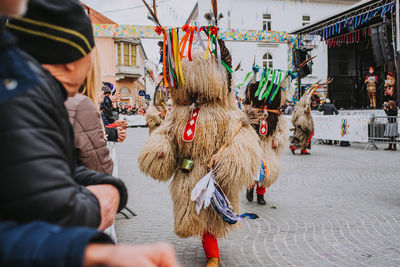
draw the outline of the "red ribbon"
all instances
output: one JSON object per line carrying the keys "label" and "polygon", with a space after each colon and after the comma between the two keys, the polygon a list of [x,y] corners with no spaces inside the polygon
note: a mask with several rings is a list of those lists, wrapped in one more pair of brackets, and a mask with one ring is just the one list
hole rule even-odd
{"label": "red ribbon", "polygon": [[182,26],[182,31],[187,32],[188,33],[190,29],[189,25],[188,24],[184,24],[186,25]]}
{"label": "red ribbon", "polygon": [[218,33],[218,28],[214,26],[210,26],[212,27],[209,27],[209,32],[214,35],[217,35]]}
{"label": "red ribbon", "polygon": [[160,35],[161,34],[165,31],[164,30],[161,26],[156,26],[154,29],[156,33]]}
{"label": "red ribbon", "polygon": [[190,32],[190,37],[188,51],[188,57],[191,62],[192,60],[192,58],[191,53],[193,40],[195,29],[196,31],[196,27],[191,27]]}

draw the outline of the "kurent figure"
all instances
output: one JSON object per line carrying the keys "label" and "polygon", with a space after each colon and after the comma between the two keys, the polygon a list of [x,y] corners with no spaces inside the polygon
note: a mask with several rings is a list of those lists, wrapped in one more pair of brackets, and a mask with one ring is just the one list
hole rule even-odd
{"label": "kurent figure", "polygon": [[311,140],[314,134],[314,128],[313,119],[311,113],[311,109],[310,105],[312,96],[318,87],[318,85],[314,85],[303,95],[298,103],[295,108],[293,112],[291,121],[293,126],[290,130],[294,132],[290,139],[290,149],[293,154],[295,154],[295,150],[300,150],[302,155],[307,155],[310,153],[306,150],[311,148]]}
{"label": "kurent figure", "polygon": [[[234,101],[234,95],[231,89],[231,77],[225,68],[219,69],[218,63],[215,57],[206,59],[203,52],[194,50],[191,54],[192,62],[187,58],[183,59],[181,64],[184,81],[178,84],[177,88],[170,88],[170,93],[173,104],[173,108],[162,124],[150,135],[139,156],[139,166],[144,173],[160,181],[167,181],[172,178],[170,189],[174,207],[175,233],[182,238],[197,236],[201,237],[203,245],[208,261],[207,266],[218,266],[219,253],[217,239],[225,237],[236,224],[227,223],[223,217],[215,209],[214,205],[219,204],[214,202],[213,207],[200,209],[195,201],[191,201],[191,194],[197,183],[208,174],[210,165],[216,182],[236,212],[239,208],[239,193],[242,188],[250,186],[254,182],[253,178],[258,172],[261,152],[257,135],[248,122],[244,113],[240,111]],[[219,41],[222,58],[230,66],[230,55],[223,42]]]}
{"label": "kurent figure", "polygon": [[[282,86],[285,87],[286,83],[282,84],[279,88],[272,88],[278,91],[273,100],[270,104],[266,98],[261,100],[254,96],[259,86],[259,82],[252,82],[247,89],[245,103],[247,113],[249,109],[247,105],[249,105],[262,113],[261,117],[256,123],[252,125],[258,134],[260,139],[260,143],[263,153],[263,159],[265,160],[266,166],[261,166],[260,175],[255,183],[247,191],[246,197],[249,202],[253,201],[254,187],[256,187],[257,201],[259,205],[265,205],[264,195],[267,188],[271,186],[278,178],[280,167],[280,159],[282,151],[287,147],[289,137],[288,128],[285,118],[281,113],[280,108],[284,103],[286,99],[285,91],[282,91]],[[270,93],[273,95],[274,91]]]}
{"label": "kurent figure", "polygon": [[168,92],[163,86],[162,84],[159,84],[155,90],[153,98],[153,104],[147,109],[145,118],[148,126],[149,128],[149,134],[151,134],[155,129],[159,127],[164,120],[172,105],[172,101],[169,99]]}

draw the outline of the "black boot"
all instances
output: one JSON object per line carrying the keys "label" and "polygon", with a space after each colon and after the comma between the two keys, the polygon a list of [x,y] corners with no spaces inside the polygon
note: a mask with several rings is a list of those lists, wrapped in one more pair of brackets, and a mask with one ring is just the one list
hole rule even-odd
{"label": "black boot", "polygon": [[266,205],[266,201],[264,199],[264,195],[257,194],[257,203],[260,205]]}
{"label": "black boot", "polygon": [[253,200],[254,187],[250,189],[247,189],[246,196],[247,200],[250,202],[254,201]]}
{"label": "black boot", "polygon": [[392,150],[392,144],[389,144],[387,148],[383,149],[386,150]]}

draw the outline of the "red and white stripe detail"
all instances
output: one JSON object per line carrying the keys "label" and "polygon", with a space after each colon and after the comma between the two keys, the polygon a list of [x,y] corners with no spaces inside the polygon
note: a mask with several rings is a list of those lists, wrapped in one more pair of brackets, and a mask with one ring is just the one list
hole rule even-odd
{"label": "red and white stripe detail", "polygon": [[193,110],[191,117],[187,123],[183,134],[183,141],[188,142],[192,142],[195,136],[197,121],[198,116],[200,108],[195,108],[197,109]]}
{"label": "red and white stripe detail", "polygon": [[262,118],[260,121],[259,133],[261,136],[265,136],[267,134],[268,128],[268,127],[266,119]]}

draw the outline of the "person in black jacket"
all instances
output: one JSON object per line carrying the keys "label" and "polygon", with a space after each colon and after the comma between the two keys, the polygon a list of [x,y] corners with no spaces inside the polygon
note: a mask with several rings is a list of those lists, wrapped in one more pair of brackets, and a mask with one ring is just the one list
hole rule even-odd
{"label": "person in black jacket", "polygon": [[[318,111],[323,112],[323,115],[334,115],[334,114],[338,115],[338,113],[339,113],[334,104],[331,104],[330,99],[328,98],[326,98],[325,103],[321,105],[318,109]],[[332,140],[328,140],[328,145],[332,145]],[[335,142],[336,144],[336,141]]]}
{"label": "person in black jacket", "polygon": [[[127,189],[122,181],[109,175],[97,173],[77,164],[73,130],[70,124],[64,102],[68,96],[76,94],[90,67],[90,54],[94,41],[91,23],[80,3],[75,0],[59,0],[50,4],[45,0],[30,0],[28,8],[28,12],[25,16],[10,20],[8,26],[18,38],[18,46],[36,59],[20,51],[21,62],[6,62],[0,65],[18,64],[23,63],[32,71],[40,82],[32,85],[27,91],[16,96],[7,102],[0,104],[0,138],[2,142],[2,149],[0,153],[0,220],[13,220],[17,222],[28,222],[36,220],[43,220],[65,226],[88,226],[103,229],[111,225],[115,217],[116,212],[124,207],[127,201]],[[12,73],[14,79],[22,81],[25,73]],[[39,65],[37,59],[46,69]]]}
{"label": "person in black jacket", "polygon": [[337,115],[339,113],[334,104],[331,104],[330,100],[328,97],[325,101],[325,103],[321,105],[318,109],[318,111],[323,112],[323,115],[332,115],[336,114]]}
{"label": "person in black jacket", "polygon": [[388,146],[385,150],[389,150],[396,151],[396,139],[398,135],[398,124],[397,120],[398,112],[397,106],[395,101],[391,100],[389,101],[384,103],[384,107],[383,108],[388,117],[388,121],[386,125],[385,124],[385,129],[384,136],[389,138],[389,142],[390,142]]}

